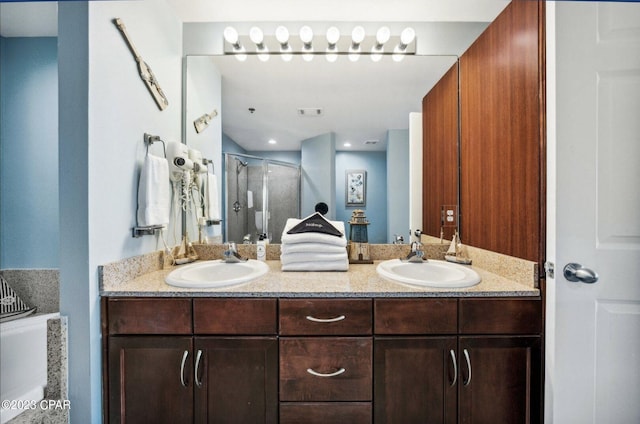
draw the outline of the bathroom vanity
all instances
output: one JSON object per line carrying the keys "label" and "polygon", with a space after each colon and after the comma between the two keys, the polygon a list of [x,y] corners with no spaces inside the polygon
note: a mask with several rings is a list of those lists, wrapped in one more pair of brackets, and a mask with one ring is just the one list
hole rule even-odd
{"label": "bathroom vanity", "polygon": [[280,272],[278,261],[268,261],[270,273],[242,286],[213,290],[176,289],[163,282],[168,270],[152,271],[129,281],[102,287],[104,422],[371,423],[541,422],[542,303],[539,290],[478,268],[484,281],[474,287],[463,289],[418,289],[384,280],[375,273],[375,265],[352,265],[347,273]]}

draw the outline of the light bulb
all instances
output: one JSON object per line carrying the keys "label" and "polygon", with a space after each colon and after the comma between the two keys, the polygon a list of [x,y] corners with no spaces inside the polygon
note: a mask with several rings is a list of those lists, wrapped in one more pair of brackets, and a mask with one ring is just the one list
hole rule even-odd
{"label": "light bulb", "polygon": [[223,35],[225,40],[231,44],[235,46],[238,42],[239,37],[236,29],[230,26],[229,26],[224,29]]}
{"label": "light bulb", "polygon": [[352,42],[357,45],[359,45],[364,40],[365,36],[365,31],[363,27],[361,26],[356,26],[352,31]]}
{"label": "light bulb", "polygon": [[327,31],[326,35],[327,41],[330,46],[334,46],[338,42],[340,37],[340,33],[337,27],[333,26],[332,25]]}
{"label": "light bulb", "polygon": [[373,46],[371,50],[371,58],[373,62],[379,62],[382,58],[382,48],[376,48],[376,46]]}
{"label": "light bulb", "polygon": [[286,27],[282,26],[278,26],[275,32],[275,36],[277,40],[281,45],[285,45],[288,43],[289,39],[289,32]]}
{"label": "light bulb", "polygon": [[390,31],[388,27],[384,26],[380,28],[379,29],[376,34],[376,38],[377,44],[383,45],[385,43],[389,40],[390,36]]}
{"label": "light bulb", "polygon": [[416,35],[414,29],[410,27],[406,27],[402,32],[400,38],[402,45],[406,45],[405,46],[409,44],[414,40]]}
{"label": "light bulb", "polygon": [[354,49],[353,45],[349,47],[349,50],[348,57],[351,62],[355,62],[359,60],[361,49],[359,45],[355,48]]}
{"label": "light bulb", "polygon": [[303,26],[300,30],[299,34],[300,38],[303,43],[307,44],[311,43],[311,42],[313,38],[313,33],[312,29],[308,26]]}
{"label": "light bulb", "polygon": [[259,45],[263,43],[264,37],[263,33],[261,29],[255,26],[251,28],[249,33],[249,37],[254,44]]}

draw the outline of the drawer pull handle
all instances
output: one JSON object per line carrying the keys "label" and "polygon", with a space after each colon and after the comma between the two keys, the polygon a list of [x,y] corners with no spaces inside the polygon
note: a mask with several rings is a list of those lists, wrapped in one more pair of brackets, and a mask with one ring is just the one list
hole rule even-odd
{"label": "drawer pull handle", "polygon": [[322,323],[328,323],[337,322],[345,319],[346,317],[345,315],[341,315],[336,317],[326,319],[316,318],[312,316],[306,316],[306,319],[313,322]]}
{"label": "drawer pull handle", "polygon": [[319,377],[334,377],[344,373],[346,370],[345,368],[341,368],[338,370],[332,373],[321,373],[317,372],[310,368],[309,367],[306,371],[310,374]]}
{"label": "drawer pull handle", "polygon": [[457,363],[457,362],[454,350],[450,350],[450,354],[454,370],[454,375],[453,380],[450,386],[452,387],[456,384],[458,376]]}
{"label": "drawer pull handle", "polygon": [[185,380],[184,374],[184,370],[187,358],[189,354],[190,353],[186,350],[185,350],[182,357],[180,373],[180,380],[183,387],[187,387],[187,383]]}
{"label": "drawer pull handle", "polygon": [[198,350],[197,352],[195,369],[194,374],[194,379],[197,387],[200,388],[202,387],[202,381],[200,381],[198,377],[199,367],[201,359],[202,354],[202,350]]}

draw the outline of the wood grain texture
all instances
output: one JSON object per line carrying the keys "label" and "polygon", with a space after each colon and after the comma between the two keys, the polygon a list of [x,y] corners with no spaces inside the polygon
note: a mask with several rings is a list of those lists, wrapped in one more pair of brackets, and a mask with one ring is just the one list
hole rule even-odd
{"label": "wood grain texture", "polygon": [[[165,423],[169,424],[193,422],[193,395],[192,338],[187,336],[115,336],[109,339],[109,377],[110,385],[108,409],[109,414],[106,420],[110,423]],[[181,362],[185,351],[189,354],[182,374],[185,385],[181,385]]]}
{"label": "wood grain texture", "polygon": [[463,242],[481,248],[538,262],[543,260],[540,248],[543,235],[540,223],[542,205],[541,140],[545,137],[541,132],[541,76],[539,4],[534,1],[513,1],[460,58],[461,122],[461,233]]}
{"label": "wood grain texture", "polygon": [[372,420],[372,407],[370,402],[303,402],[293,403],[287,402],[280,405],[280,424],[317,424],[338,423],[361,424],[371,424]]}
{"label": "wood grain texture", "polygon": [[[372,337],[310,337],[288,338],[282,337],[280,341],[280,401],[370,401],[372,397],[372,387],[373,383],[372,370],[373,342]],[[307,370],[311,369],[317,373],[328,374],[336,372],[344,367],[344,372],[333,377],[322,377],[310,374]]]}
{"label": "wood grain texture", "polygon": [[[423,134],[423,220],[422,229],[423,233],[439,238],[442,225],[442,216],[441,211],[443,205],[458,205],[458,64],[456,62],[422,100]],[[451,239],[455,227],[446,227],[444,231],[444,237]]]}
{"label": "wood grain texture", "polygon": [[278,343],[275,337],[195,337],[194,353],[202,352],[201,362],[198,367],[198,381],[202,382],[202,386],[194,385],[195,397],[195,422],[204,423],[255,423],[276,424],[278,420]]}
{"label": "wood grain texture", "polygon": [[[542,391],[541,384],[541,337],[498,337],[485,336],[481,337],[459,337],[460,381],[458,394],[459,410],[458,423],[463,424],[486,423],[526,423],[537,424],[542,422],[540,403]],[[469,366],[464,357],[465,350],[469,358]]]}
{"label": "wood grain texture", "polygon": [[455,424],[457,416],[457,385],[452,383],[457,382],[456,370],[450,351],[456,352],[457,346],[457,337],[392,337],[376,338],[374,353],[375,384],[374,389],[374,416],[376,424],[397,423],[432,423]]}
{"label": "wood grain texture", "polygon": [[458,300],[454,298],[450,299],[374,299],[375,319],[374,334],[387,335],[401,335],[456,334],[458,327],[457,314]]}
{"label": "wood grain texture", "polygon": [[[279,329],[281,335],[370,335],[372,331],[372,301],[368,299],[281,299],[279,303]],[[307,318],[327,320],[343,317],[345,318],[332,322],[321,322],[313,321]]]}
{"label": "wood grain texture", "polygon": [[108,311],[109,317],[108,328],[109,334],[192,334],[192,303],[190,298],[110,298],[108,302]]}
{"label": "wood grain texture", "polygon": [[527,334],[540,335],[543,329],[542,312],[543,303],[541,299],[514,298],[510,299],[460,299],[459,308],[459,334]]}
{"label": "wood grain texture", "polygon": [[243,335],[268,335],[277,333],[277,300],[273,298],[262,299],[256,298],[194,298],[194,334]]}

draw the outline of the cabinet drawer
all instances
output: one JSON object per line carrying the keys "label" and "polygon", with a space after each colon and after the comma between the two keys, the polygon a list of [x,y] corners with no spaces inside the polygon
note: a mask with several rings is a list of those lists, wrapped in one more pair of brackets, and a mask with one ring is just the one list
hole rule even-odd
{"label": "cabinet drawer", "polygon": [[280,401],[370,401],[372,397],[372,339],[363,337],[329,337],[325,338],[280,338]]}
{"label": "cabinet drawer", "polygon": [[365,402],[335,402],[313,403],[280,403],[280,424],[297,424],[301,423],[310,424],[342,423],[357,424],[370,424],[372,421],[372,410],[371,403]]}
{"label": "cabinet drawer", "polygon": [[370,335],[372,331],[372,304],[370,299],[281,299],[280,304],[280,311],[279,326],[281,335]]}
{"label": "cabinet drawer", "polygon": [[460,299],[460,334],[539,334],[542,330],[542,301],[538,299],[524,298],[520,299]]}
{"label": "cabinet drawer", "polygon": [[192,308],[191,299],[161,298],[109,298],[108,303],[108,331],[110,335],[117,334],[192,334]]}
{"label": "cabinet drawer", "polygon": [[258,335],[277,334],[277,299],[219,298],[195,298],[194,303],[194,334],[209,334]]}
{"label": "cabinet drawer", "polygon": [[375,319],[374,334],[397,335],[413,334],[417,335],[430,334],[455,334],[457,330],[457,299],[375,299],[374,303]]}

